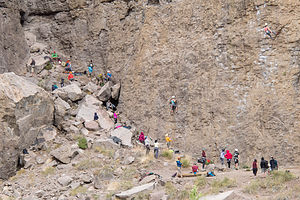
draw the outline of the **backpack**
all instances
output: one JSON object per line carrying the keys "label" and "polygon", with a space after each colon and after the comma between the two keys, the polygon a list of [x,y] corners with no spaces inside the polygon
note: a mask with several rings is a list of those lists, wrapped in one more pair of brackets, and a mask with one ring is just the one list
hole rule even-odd
{"label": "backpack", "polygon": [[170,103],[172,106],[176,106],[176,100],[172,99],[170,102]]}

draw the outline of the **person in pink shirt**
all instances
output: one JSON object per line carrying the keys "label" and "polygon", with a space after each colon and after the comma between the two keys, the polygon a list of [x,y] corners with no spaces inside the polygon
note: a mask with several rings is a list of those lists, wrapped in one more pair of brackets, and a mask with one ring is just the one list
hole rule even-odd
{"label": "person in pink shirt", "polygon": [[113,112],[115,113],[113,115],[115,124],[116,124],[118,119],[118,115],[117,112]]}
{"label": "person in pink shirt", "polygon": [[139,136],[139,141],[144,144],[146,143],[144,143],[145,141],[145,137],[143,132],[141,132]]}

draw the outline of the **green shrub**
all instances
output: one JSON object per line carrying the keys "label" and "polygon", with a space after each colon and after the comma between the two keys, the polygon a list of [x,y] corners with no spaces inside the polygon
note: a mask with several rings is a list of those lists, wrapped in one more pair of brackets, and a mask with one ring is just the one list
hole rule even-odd
{"label": "green shrub", "polygon": [[49,61],[44,68],[46,70],[51,70],[53,66],[52,65]]}
{"label": "green shrub", "polygon": [[190,160],[186,159],[182,159],[182,166],[183,168],[187,168],[190,167]]}
{"label": "green shrub", "polygon": [[190,191],[189,195],[189,199],[192,200],[197,200],[202,196],[201,193],[198,193],[197,188],[195,185],[191,191]]}
{"label": "green shrub", "polygon": [[164,157],[170,160],[173,158],[173,152],[169,150],[164,150],[166,151],[163,151],[161,155],[163,156],[161,157]]}
{"label": "green shrub", "polygon": [[87,141],[85,137],[82,137],[78,139],[78,147],[84,150],[85,149],[89,148],[88,147]]}

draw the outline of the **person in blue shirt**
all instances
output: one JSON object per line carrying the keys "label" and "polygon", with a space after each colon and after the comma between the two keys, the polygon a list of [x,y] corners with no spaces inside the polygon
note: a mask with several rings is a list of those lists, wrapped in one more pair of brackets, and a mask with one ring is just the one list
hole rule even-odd
{"label": "person in blue shirt", "polygon": [[181,160],[180,162],[181,158],[179,156],[177,161],[176,161],[178,173],[178,176],[182,177],[181,169],[182,165]]}
{"label": "person in blue shirt", "polygon": [[88,76],[91,76],[93,71],[93,67],[94,66],[90,65],[88,67]]}
{"label": "person in blue shirt", "polygon": [[112,75],[110,71],[107,71],[106,81],[110,81],[111,79]]}

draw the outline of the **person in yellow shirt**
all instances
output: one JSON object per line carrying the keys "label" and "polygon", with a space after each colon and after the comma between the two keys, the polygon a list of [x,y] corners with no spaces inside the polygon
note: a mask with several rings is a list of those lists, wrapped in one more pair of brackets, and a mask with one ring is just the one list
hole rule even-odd
{"label": "person in yellow shirt", "polygon": [[165,136],[165,139],[167,144],[168,150],[170,147],[170,142],[172,141],[170,137],[169,137],[167,133]]}

